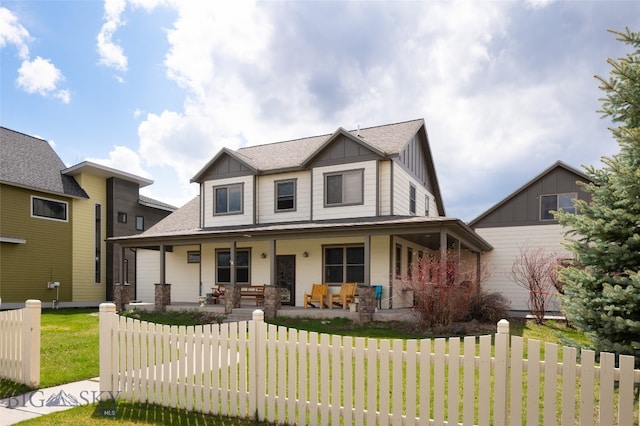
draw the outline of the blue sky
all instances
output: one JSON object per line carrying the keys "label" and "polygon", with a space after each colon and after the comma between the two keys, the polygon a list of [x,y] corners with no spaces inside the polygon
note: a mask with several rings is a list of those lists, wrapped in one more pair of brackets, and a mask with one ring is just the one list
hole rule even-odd
{"label": "blue sky", "polygon": [[609,76],[608,58],[622,57],[628,50],[607,29],[640,31],[640,1],[486,1],[464,2],[416,1],[303,1],[223,2],[168,0],[77,0],[1,1],[0,6],[0,125],[50,141],[63,161],[70,166],[86,159],[155,180],[142,193],[179,207],[198,193],[197,185],[188,182],[222,147],[234,148],[329,133],[341,126],[348,129],[425,118],[447,215],[470,221],[559,159],[573,166],[600,165],[600,157],[615,154],[619,148],[608,131],[609,122],[597,113],[602,95],[594,75]]}

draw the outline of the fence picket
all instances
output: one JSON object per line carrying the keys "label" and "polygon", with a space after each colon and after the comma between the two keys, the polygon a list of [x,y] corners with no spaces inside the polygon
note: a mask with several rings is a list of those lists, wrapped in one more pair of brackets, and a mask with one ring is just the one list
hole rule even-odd
{"label": "fence picket", "polygon": [[390,407],[389,400],[392,395],[392,390],[390,386],[390,359],[389,355],[390,349],[390,341],[387,339],[381,339],[379,342],[378,357],[378,392],[379,396],[378,401],[378,406],[376,410],[378,413],[378,424],[385,426],[389,424],[389,419]]}
{"label": "fence picket", "polygon": [[[353,424],[353,391],[354,393],[353,384],[353,367],[352,360],[355,359],[353,351],[353,346],[354,342],[351,336],[343,336],[343,358],[344,360],[342,364],[343,370],[343,378],[342,382],[344,391],[343,394],[345,408],[342,414],[345,424]],[[356,380],[362,381],[363,376],[356,376]]]}
{"label": "fence picket", "polygon": [[404,362],[406,367],[406,378],[405,387],[407,390],[416,389],[416,394],[415,396],[410,392],[406,395],[405,418],[405,424],[411,426],[416,423],[416,417],[417,413],[416,408],[416,396],[420,394],[417,384],[417,375],[418,371],[417,364],[417,340],[411,339],[406,341],[406,354]]}
{"label": "fence picket", "polygon": [[539,424],[539,417],[540,369],[540,342],[536,340],[529,340],[527,346],[528,350],[527,371],[527,425],[534,425]]}
{"label": "fence picket", "polygon": [[287,357],[289,349],[287,343],[287,331],[285,327],[280,327],[278,330],[278,369],[277,367],[278,377],[277,404],[277,417],[280,423],[284,423],[287,419],[286,406],[286,397],[287,395],[286,390],[288,369],[287,368]]}
{"label": "fence picket", "polygon": [[576,386],[576,358],[577,352],[576,348],[565,347],[563,348],[562,365],[562,401],[561,405],[562,409],[562,424],[568,426],[574,424],[575,420]]}
{"label": "fence picket", "polygon": [[267,412],[266,419],[270,422],[275,422],[276,418],[275,407],[276,383],[277,375],[277,349],[276,345],[277,341],[277,327],[273,325],[268,325],[267,346],[267,367],[266,371],[267,375],[267,387],[266,392],[267,404]]}
{"label": "fence picket", "polygon": [[433,388],[439,390],[438,392],[434,392],[433,417],[436,424],[444,424],[445,390],[446,385],[445,380],[445,346],[446,340],[442,338],[435,339],[434,352],[434,381]]}
{"label": "fence picket", "polygon": [[600,424],[602,425],[611,423],[614,415],[614,381],[615,355],[611,353],[600,353],[600,404]]}
{"label": "fence picket", "polygon": [[342,347],[340,335],[333,335],[331,338],[331,373],[329,374],[331,385],[331,401],[330,401],[332,425],[339,425],[341,420],[340,411],[342,403],[341,399],[342,393],[341,385],[344,381],[344,376],[342,375],[341,366],[343,362],[341,355]]}
{"label": "fence picket", "polygon": [[[391,354],[392,358],[392,416],[391,420],[394,426],[400,426],[403,422],[403,401],[406,390],[411,389],[403,386],[404,369],[403,350],[403,342],[399,339],[394,339],[392,343],[392,350]],[[416,370],[406,370],[407,374],[410,375]]]}
{"label": "fence picket", "polygon": [[238,358],[239,354],[238,349],[238,334],[241,332],[243,323],[237,322],[229,323],[229,345],[228,349],[229,353],[229,411],[232,416],[238,416]]}
{"label": "fence picket", "polygon": [[479,356],[479,363],[478,367],[479,371],[478,420],[478,425],[490,425],[490,398],[491,394],[490,389],[492,388],[490,379],[491,363],[491,336],[481,336],[479,340],[480,347]]}
{"label": "fence picket", "polygon": [[314,332],[309,332],[309,348],[308,359],[309,381],[308,391],[309,393],[308,397],[309,401],[309,424],[318,424],[318,391],[319,387],[318,378],[318,333]]}
{"label": "fence picket", "polygon": [[[297,363],[299,348],[298,344],[299,340],[296,329],[288,329],[288,343],[288,368],[287,385],[287,419],[289,424],[296,424],[296,409],[298,398],[298,390],[297,383],[299,371],[298,372]],[[300,421],[298,417],[298,422]]]}
{"label": "fence picket", "polygon": [[460,352],[460,338],[449,338],[449,361],[447,391],[447,421],[451,424],[457,424],[459,415],[458,409],[459,395]]}
{"label": "fence picket", "polygon": [[510,387],[510,392],[511,398],[509,402],[510,411],[509,414],[509,421],[511,426],[518,426],[522,424],[523,406],[523,399],[522,401],[524,379],[523,372],[523,353],[524,349],[523,344],[523,338],[519,336],[512,336],[511,338]]}
{"label": "fence picket", "polygon": [[302,329],[298,334],[298,348],[299,355],[298,359],[299,367],[299,372],[301,372],[298,377],[298,400],[297,404],[298,420],[298,424],[306,424],[309,413],[308,404],[307,402],[309,398],[306,376],[304,372],[308,371],[309,365],[308,366],[309,342],[308,332]]}
{"label": "fence picket", "polygon": [[431,381],[431,340],[427,339],[420,340],[420,355],[419,359],[420,371],[420,380],[418,389],[420,389],[419,406],[419,425],[427,425],[432,417],[431,408],[432,408],[431,401],[432,388]]}
{"label": "fence picket", "polygon": [[634,403],[633,393],[634,381],[634,366],[635,360],[634,356],[622,355],[619,358],[619,396],[618,424],[622,426],[631,425],[633,424]]}
{"label": "fence picket", "polygon": [[365,374],[365,338],[361,337],[356,337],[355,342],[354,362],[355,368],[355,377],[359,379],[355,383],[355,403],[354,420],[356,425],[360,425],[364,424],[365,398],[365,384],[368,388],[370,379]]}
{"label": "fence picket", "polygon": [[367,341],[367,347],[366,351],[367,357],[367,378],[368,376],[366,391],[367,396],[366,401],[366,418],[367,424],[376,424],[377,420],[377,398],[379,386],[378,371],[378,340],[370,338]]}
{"label": "fence picket", "polygon": [[468,336],[464,338],[464,364],[463,405],[463,425],[473,425],[475,421],[475,387],[475,360],[476,338],[472,336]]}
{"label": "fence picket", "polygon": [[558,353],[557,346],[549,343],[545,341],[544,371],[543,420],[544,425],[552,426],[556,424],[556,420],[555,416],[556,412],[557,371],[558,359]]}

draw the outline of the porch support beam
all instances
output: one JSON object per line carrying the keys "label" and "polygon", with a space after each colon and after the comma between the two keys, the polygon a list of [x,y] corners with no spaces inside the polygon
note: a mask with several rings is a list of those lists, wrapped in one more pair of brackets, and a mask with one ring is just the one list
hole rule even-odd
{"label": "porch support beam", "polygon": [[441,228],[440,231],[440,266],[441,283],[443,284],[447,282],[447,231]]}
{"label": "porch support beam", "polygon": [[276,261],[276,240],[272,238],[269,242],[269,265],[270,271],[269,275],[270,279],[270,285],[277,285],[276,266],[277,268]]}
{"label": "porch support beam", "polygon": [[236,241],[232,240],[230,243],[230,286],[232,290],[236,285],[237,274],[236,255]]}
{"label": "porch support beam", "polygon": [[364,286],[371,286],[370,277],[370,273],[371,263],[370,259],[371,247],[371,235],[367,234],[364,237]]}
{"label": "porch support beam", "polygon": [[165,249],[165,245],[160,245],[160,284],[166,284],[166,280]]}

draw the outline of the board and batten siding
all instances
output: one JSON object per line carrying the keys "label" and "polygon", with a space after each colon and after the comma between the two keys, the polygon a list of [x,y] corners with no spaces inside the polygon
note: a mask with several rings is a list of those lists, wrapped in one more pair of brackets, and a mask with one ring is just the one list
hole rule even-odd
{"label": "board and batten siding", "polygon": [[[543,226],[499,227],[491,228],[476,228],[477,233],[492,244],[494,250],[483,254],[483,262],[493,270],[492,276],[483,285],[485,292],[500,292],[510,301],[512,311],[528,311],[529,292],[514,282],[510,277],[514,260],[520,256],[520,248],[527,246],[533,248],[541,247],[549,254],[554,253],[563,258],[570,258],[572,254],[563,248],[564,230],[559,224],[551,224]],[[546,311],[559,311],[558,301],[553,297]]]}
{"label": "board and batten siding", "polygon": [[[202,204],[203,202],[204,227],[246,225],[253,224],[254,218],[254,175],[207,181],[203,184],[203,189]],[[218,215],[213,215],[214,201],[214,187],[229,185],[243,184],[242,199],[242,213]]]}
{"label": "board and batten siding", "polygon": [[[313,169],[313,220],[340,219],[354,217],[367,217],[376,216],[377,213],[376,196],[377,187],[376,182],[376,173],[377,175],[376,161],[359,162],[321,167],[317,167]],[[354,170],[363,169],[364,173],[363,178],[363,204],[329,207],[325,207],[325,191],[324,174],[338,172]]]}
{"label": "board and batten siding", "polygon": [[[260,176],[257,179],[257,211],[258,223],[292,222],[297,221],[310,220],[311,216],[311,171],[300,172]],[[295,211],[276,212],[275,206],[276,194],[276,181],[295,180]]]}
{"label": "board and batten siding", "polygon": [[[107,255],[106,245],[107,223],[106,182],[104,178],[85,174],[74,176],[78,182],[88,195],[90,199],[72,199],[73,217],[73,301],[104,301],[106,297],[106,277]],[[101,205],[101,266],[100,282],[96,282],[95,275],[95,226],[96,222],[95,211],[96,203]]]}

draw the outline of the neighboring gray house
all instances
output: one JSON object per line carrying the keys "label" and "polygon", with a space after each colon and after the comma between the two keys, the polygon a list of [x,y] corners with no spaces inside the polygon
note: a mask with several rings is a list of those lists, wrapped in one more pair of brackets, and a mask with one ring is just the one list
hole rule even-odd
{"label": "neighboring gray house", "polygon": [[412,262],[422,254],[433,252],[445,257],[450,248],[470,260],[470,272],[477,275],[481,254],[493,248],[460,219],[446,217],[424,122],[420,119],[410,121],[348,131],[339,127],[334,133],[232,150],[223,148],[191,180],[200,186],[200,195],[143,234],[110,239],[124,250],[135,249],[138,255],[138,301],[154,302],[154,283],[171,283],[171,302],[194,302],[220,284],[273,284],[282,287],[285,303],[302,307],[304,294],[310,292],[313,283],[329,283],[335,293],[342,282],[384,286],[382,308],[412,306],[412,295],[403,281]]}
{"label": "neighboring gray house", "polygon": [[[590,200],[589,194],[582,190],[576,182],[590,182],[589,178],[582,172],[562,162],[558,161],[473,220],[469,224],[478,234],[491,243],[494,250],[483,255],[483,262],[491,265],[493,269],[492,277],[485,285],[485,289],[501,293],[508,298],[514,311],[528,311],[528,292],[513,282],[509,275],[514,261],[520,254],[520,247],[542,247],[546,253],[554,253],[561,257],[569,258],[571,254],[562,247],[566,229],[559,225],[550,212],[559,209],[569,212],[575,212],[572,199]],[[560,309],[554,296],[549,307],[551,311]]]}

